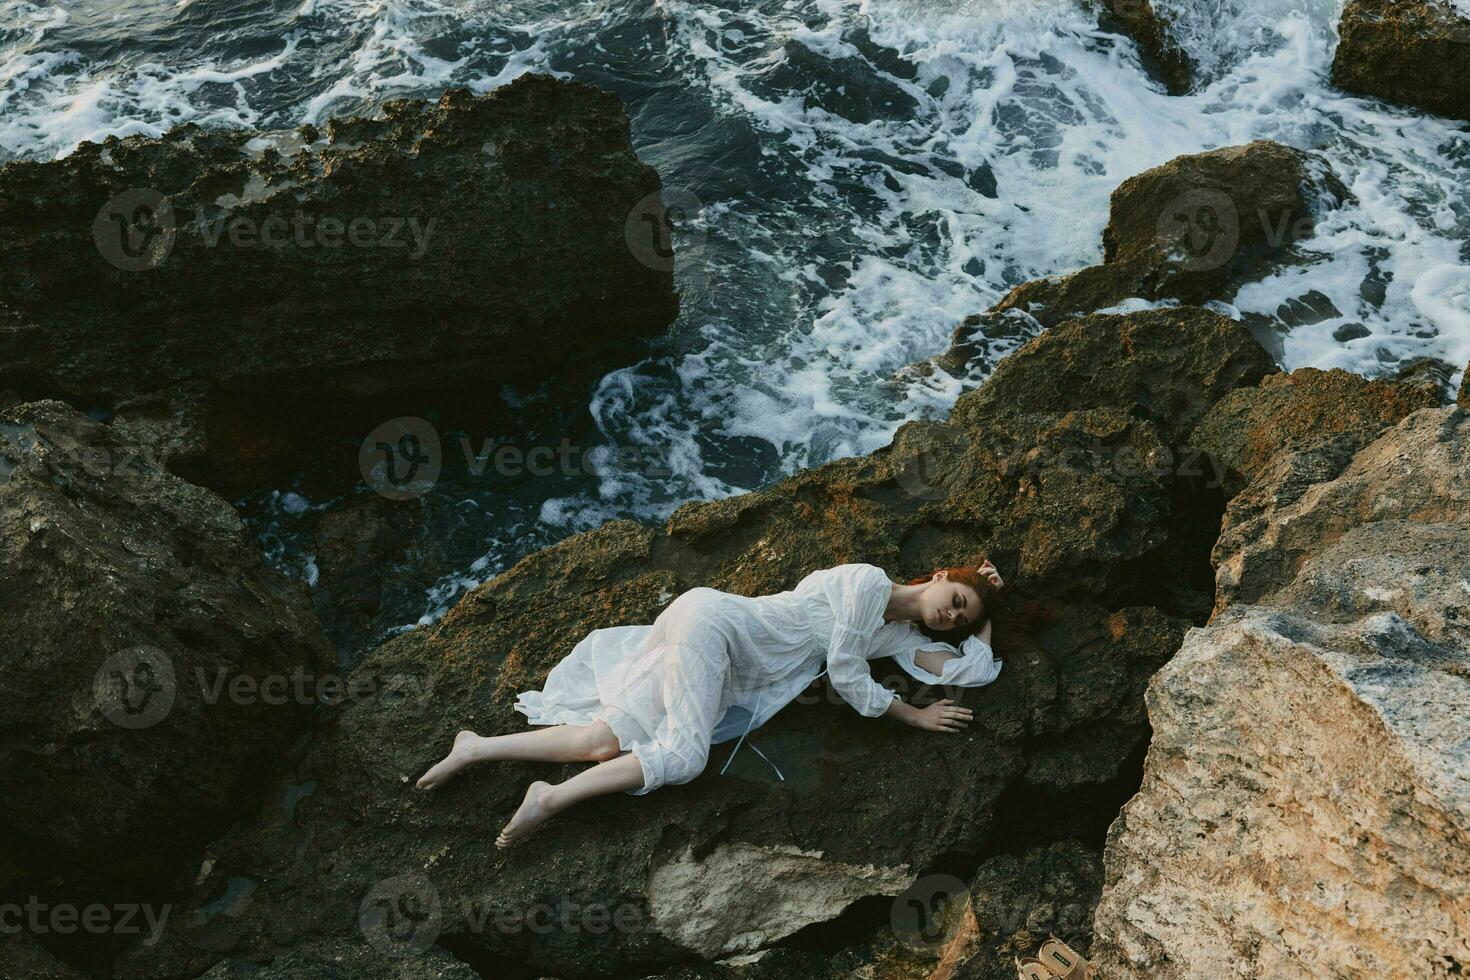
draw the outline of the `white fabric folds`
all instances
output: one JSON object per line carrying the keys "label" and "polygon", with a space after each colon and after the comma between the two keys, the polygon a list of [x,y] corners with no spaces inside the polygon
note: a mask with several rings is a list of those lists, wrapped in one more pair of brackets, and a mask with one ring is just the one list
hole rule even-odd
{"label": "white fabric folds", "polygon": [[[766,596],[748,597],[701,587],[681,593],[652,623],[591,630],[551,672],[541,690],[521,692],[514,707],[537,725],[606,723],[643,769],[644,785],[631,793],[639,796],[665,784],[689,782],[705,768],[711,745],[744,735],[763,724],[825,671],[836,693],[866,717],[882,716],[897,693],[874,681],[867,661],[887,656],[924,684],[974,686],[993,682],[1001,666],[987,645],[972,637],[959,649],[927,639],[913,623],[883,623],[883,613],[894,585],[881,568],[862,562],[812,572],[792,590]],[[943,649],[955,655],[938,676],[917,665],[915,655],[924,649]]]}

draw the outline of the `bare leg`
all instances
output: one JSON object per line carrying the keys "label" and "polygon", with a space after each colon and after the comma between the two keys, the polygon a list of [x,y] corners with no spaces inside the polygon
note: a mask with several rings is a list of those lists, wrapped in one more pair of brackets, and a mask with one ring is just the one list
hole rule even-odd
{"label": "bare leg", "polygon": [[549,817],[581,801],[596,796],[638,789],[644,785],[642,767],[632,753],[625,753],[615,758],[602,762],[556,785],[539,781],[531,784],[519,809],[501,831],[497,839],[497,846],[504,848],[520,841]]}
{"label": "bare leg", "polygon": [[442,785],[468,765],[486,761],[533,761],[556,762],[601,761],[615,758],[620,750],[616,736],[605,722],[598,721],[586,726],[557,725],[537,730],[485,738],[467,730],[459,732],[451,752],[417,781],[417,789],[432,789]]}

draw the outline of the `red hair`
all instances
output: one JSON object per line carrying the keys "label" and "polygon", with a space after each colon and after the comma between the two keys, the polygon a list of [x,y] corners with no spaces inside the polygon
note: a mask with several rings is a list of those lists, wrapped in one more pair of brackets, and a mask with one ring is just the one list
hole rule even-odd
{"label": "red hair", "polygon": [[969,586],[979,596],[981,612],[973,620],[956,629],[944,631],[934,630],[922,623],[918,624],[921,631],[929,638],[958,645],[983,627],[987,620],[994,620],[992,639],[999,642],[992,645],[999,654],[1001,645],[1010,646],[1013,639],[1033,643],[1030,633],[1055,620],[1055,614],[1033,599],[1022,600],[1015,609],[1007,601],[1008,585],[999,589],[987,578],[981,575],[976,566],[952,566],[935,569],[928,574],[909,580],[908,585],[925,585],[940,571],[947,572],[948,581]]}

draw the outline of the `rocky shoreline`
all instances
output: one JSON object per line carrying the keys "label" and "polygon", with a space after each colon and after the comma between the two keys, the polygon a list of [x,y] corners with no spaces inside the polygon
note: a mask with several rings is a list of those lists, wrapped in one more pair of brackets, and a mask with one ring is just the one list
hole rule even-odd
{"label": "rocky shoreline", "polygon": [[[428,404],[487,410],[495,385],[569,371],[566,397],[677,312],[669,270],[631,246],[627,222],[659,231],[658,176],[634,157],[617,100],[579,84],[528,76],[488,96],[390,105],[383,118],[338,123],[282,149],[195,130],[87,146],[61,162],[0,167],[0,244],[22,260],[7,267],[0,431],[0,606],[7,618],[0,900],[167,910],[152,933],[0,932],[0,975],[63,978],[443,977],[1000,978],[1049,931],[1097,957],[1110,978],[1217,975],[1460,976],[1470,958],[1470,380],[1451,404],[1431,364],[1375,381],[1339,371],[1279,371],[1268,333],[1209,308],[1264,272],[1298,260],[1291,243],[1347,193],[1325,158],[1264,141],[1176,159],[1118,187],[1100,266],[1020,287],[958,328],[951,350],[908,370],[960,373],[989,355],[976,335],[1029,337],[940,421],[910,421],[879,451],[806,470],[747,495],[683,505],[661,527],[616,520],[529,555],[469,594],[441,620],[381,643],[345,672],[335,655],[371,608],[371,565],[414,535],[399,513],[346,513],[322,533],[334,581],[314,597],[266,565],[225,498],[322,455],[338,482],[360,462],[328,438]],[[916,701],[958,695],[977,715],[973,729],[944,740],[858,717],[819,682],[754,738],[787,772],[783,782],[748,756],[646,798],[599,798],[541,829],[532,846],[500,853],[492,841],[531,778],[562,778],[569,767],[495,763],[428,796],[411,784],[461,727],[492,735],[524,727],[509,706],[592,628],[650,621],[678,593],[701,584],[748,595],[779,591],[815,568],[866,560],[902,577],[988,555],[1053,619],[1031,640],[996,634],[1007,668],[990,688],[920,691],[889,663],[875,669]],[[200,236],[232,212],[260,225],[290,210],[379,212],[404,195],[459,219],[423,268],[381,254],[218,252]],[[95,207],[143,175],[159,187],[130,272],[89,245]],[[234,307],[231,288],[279,280],[266,301]],[[104,329],[84,315],[107,292],[121,319]],[[352,294],[346,306],[312,304],[319,289]],[[281,350],[307,321],[319,343]]]}
{"label": "rocky shoreline", "polygon": [[528,391],[553,379],[559,401],[581,408],[594,380],[672,322],[678,310],[670,259],[630,247],[629,220],[642,235],[666,234],[658,174],[631,153],[627,115],[616,97],[589,86],[531,74],[482,97],[452,90],[435,103],[391,101],[372,119],[337,120],[287,133],[210,132],[188,124],[157,139],[131,137],[84,145],[61,161],[12,161],[0,173],[0,288],[7,300],[0,314],[0,388],[12,401],[59,397],[105,417],[174,472],[232,498],[313,466],[327,468],[323,482],[340,489],[360,480],[356,461],[338,452],[332,438],[358,439],[384,419],[433,413],[445,421],[468,417],[510,424],[518,414],[501,396],[507,384]]}

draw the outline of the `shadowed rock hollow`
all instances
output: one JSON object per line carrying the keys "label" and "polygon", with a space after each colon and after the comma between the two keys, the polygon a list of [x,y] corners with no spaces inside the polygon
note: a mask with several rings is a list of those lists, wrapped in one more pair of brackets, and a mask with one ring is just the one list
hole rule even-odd
{"label": "shadowed rock hollow", "polygon": [[[162,948],[130,955],[122,975],[158,977],[200,972],[221,957],[254,957],[359,936],[361,903],[385,886],[412,908],[439,910],[403,934],[496,974],[585,976],[656,972],[694,958],[821,941],[844,946],[885,922],[894,897],[929,873],[977,868],[994,855],[1079,838],[1097,848],[1104,828],[1133,787],[1146,737],[1140,692],[1212,602],[1208,551],[1224,499],[1206,488],[1208,467],[1193,475],[1159,459],[1218,397],[1267,373],[1270,361],[1241,326],[1201,310],[1082,319],[1034,339],[983,387],[961,399],[950,423],[910,423],[881,451],[803,472],[756,493],[683,507],[658,529],[618,520],[529,556],[466,597],[438,624],[407,633],[368,654],[354,678],[413,678],[388,695],[349,700],[323,737],[280,778],[279,795],[304,786],[291,816],[252,819],[211,848],[215,859]],[[784,590],[812,569],[862,559],[904,576],[988,554],[1056,614],[1035,647],[1013,647],[996,684],[967,692],[907,691],[919,701],[953,693],[977,709],[974,727],[949,740],[855,714],[820,683],[755,734],[754,740],[787,774],[782,783],[749,751],[719,776],[730,746],[717,747],[702,777],[648,796],[597,799],[549,823],[525,846],[503,854],[492,843],[531,778],[566,778],[572,767],[496,764],[474,770],[432,795],[411,788],[461,727],[488,733],[524,730],[510,706],[592,628],[652,620],[677,593],[699,584],[751,595]],[[625,916],[623,928],[535,931],[486,924],[565,900],[574,916],[592,907]],[[1108,369],[1073,379],[1066,367],[1078,344],[1111,351]],[[233,881],[250,881],[250,898],[229,916],[214,911]],[[716,930],[690,931],[690,918],[718,905],[728,914]],[[879,676],[901,685],[893,665],[878,663]]]}
{"label": "shadowed rock hollow", "polygon": [[[1360,451],[1339,471],[1264,506],[1255,530],[1222,537],[1220,610],[1206,628],[1190,630],[1182,649],[1149,685],[1148,708],[1154,732],[1141,789],[1110,830],[1106,853],[1106,884],[1096,916],[1096,944],[1106,977],[1182,978],[1215,975],[1451,978],[1470,966],[1470,617],[1470,416],[1454,407],[1415,411]],[[1267,486],[1277,473],[1313,468],[1282,463],[1261,474]],[[1282,457],[1312,455],[1312,450],[1284,450]]]}
{"label": "shadowed rock hollow", "polygon": [[[0,899],[39,895],[51,901],[120,899],[157,895],[199,850],[248,810],[267,770],[305,727],[312,711],[310,702],[230,694],[237,679],[321,675],[334,661],[303,590],[267,567],[234,511],[219,497],[152,466],[109,429],[58,402],[41,402],[0,411],[0,615],[7,626],[0,638],[0,690],[5,704],[4,739],[0,746]],[[76,945],[53,933],[51,941]]]}

